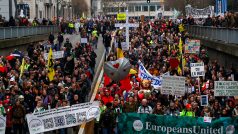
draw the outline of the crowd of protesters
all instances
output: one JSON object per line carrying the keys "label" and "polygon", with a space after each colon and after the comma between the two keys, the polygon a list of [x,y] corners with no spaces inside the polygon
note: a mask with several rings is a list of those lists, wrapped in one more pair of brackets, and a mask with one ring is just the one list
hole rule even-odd
{"label": "crowd of protesters", "polygon": [[[94,75],[94,70],[97,56],[90,40],[88,43],[80,43],[80,41],[73,45],[68,38],[65,39],[63,35],[60,33],[56,38],[52,33],[49,37],[48,45],[42,44],[33,44],[28,47],[26,52],[22,52],[15,50],[10,56],[0,56],[0,115],[4,115],[7,119],[6,124],[6,134],[16,133],[23,134],[28,133],[28,130],[25,115],[31,113],[43,111],[49,109],[82,103],[87,101],[87,96],[91,89],[91,85]],[[63,58],[57,59],[54,60],[54,65],[55,75],[51,82],[48,77],[47,61],[44,57],[44,53],[48,53],[51,48],[53,51],[64,51],[64,55]],[[88,22],[85,22],[85,27],[83,27],[80,33],[82,37],[87,37],[86,31]],[[22,65],[23,57],[25,61],[23,74],[20,69]],[[67,133],[67,129],[60,129],[58,133],[63,134]],[[74,127],[74,132],[78,134],[78,127]],[[92,25],[96,28],[95,22],[93,20]],[[105,30],[110,30],[110,27],[106,26]],[[53,40],[58,39],[57,43]],[[56,133],[51,131],[50,133]]]}
{"label": "crowd of protesters", "polygon": [[[184,62],[182,71],[177,67],[172,67],[170,60],[171,59],[181,56],[179,49],[180,37],[183,43],[187,41],[190,37],[188,32],[171,21],[161,20],[156,20],[153,22],[146,22],[140,23],[140,27],[135,29],[130,29],[130,50],[124,52],[124,57],[130,60],[131,65],[131,69],[138,71],[138,62],[140,61],[150,73],[152,76],[161,76],[166,73],[168,73],[172,76],[182,76],[186,77],[186,92],[184,96],[172,95],[164,95],[160,93],[160,88],[156,89],[152,86],[150,86],[150,81],[146,80],[141,80],[138,76],[138,74],[130,74],[130,83],[131,87],[122,86],[122,82],[116,82],[108,78],[108,76],[104,76],[104,82],[99,89],[95,99],[101,102],[100,105],[100,110],[101,114],[100,118],[96,120],[95,131],[97,133],[109,134],[114,133],[123,133],[123,130],[118,131],[117,128],[118,116],[122,113],[128,113],[132,112],[172,116],[210,117],[214,118],[225,117],[234,117],[238,116],[238,107],[233,96],[217,97],[214,96],[214,81],[238,81],[238,75],[234,67],[226,68],[220,64],[219,64],[217,60],[211,61],[208,55],[209,51],[205,48],[201,46],[199,54],[183,54],[184,58]],[[190,71],[190,63],[196,63],[199,62],[204,62],[205,66],[205,76],[199,78],[192,78]],[[117,44],[124,41],[123,30],[119,30],[116,35]],[[208,106],[201,106],[201,95],[208,95]],[[107,60],[112,61],[117,60],[116,52],[111,52]]]}
{"label": "crowd of protesters", "polygon": [[55,25],[56,23],[56,21],[55,20],[45,19],[47,18],[40,19],[34,18],[34,19],[30,21],[27,17],[20,17],[20,16],[16,18],[15,19],[12,15],[9,20],[6,20],[4,16],[3,18],[0,14],[0,27],[7,27],[22,26],[37,26],[44,25],[42,26],[49,25]]}
{"label": "crowd of protesters", "polygon": [[195,19],[191,16],[190,16],[187,18],[183,18],[182,21],[183,24],[194,25],[199,25],[208,26],[219,27],[234,28],[238,28],[238,13],[234,13],[228,12],[223,15],[225,16],[220,15],[216,16],[212,16],[208,15],[209,16],[205,19],[199,18],[200,19]]}

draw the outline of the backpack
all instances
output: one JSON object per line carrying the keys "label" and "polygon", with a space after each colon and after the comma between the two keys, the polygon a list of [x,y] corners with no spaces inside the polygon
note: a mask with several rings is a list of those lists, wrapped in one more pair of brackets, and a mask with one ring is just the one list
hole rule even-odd
{"label": "backpack", "polygon": [[112,124],[111,125],[112,121],[112,114],[111,110],[106,110],[104,114],[104,116],[102,120],[103,120],[103,123],[104,127],[110,127]]}

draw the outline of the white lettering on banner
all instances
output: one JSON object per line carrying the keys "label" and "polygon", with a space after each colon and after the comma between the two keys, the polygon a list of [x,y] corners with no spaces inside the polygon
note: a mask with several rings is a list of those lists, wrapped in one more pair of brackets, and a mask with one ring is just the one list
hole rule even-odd
{"label": "white lettering on banner", "polygon": [[58,109],[52,109],[37,113],[29,114],[26,115],[27,119],[27,121],[30,133],[31,134],[41,133],[58,129],[63,128],[71,127],[79,125],[85,122],[87,122],[93,119],[98,117],[100,112],[99,111],[99,102],[93,102],[91,103],[84,103],[71,106],[56,108]]}
{"label": "white lettering on banner", "polygon": [[214,90],[215,88],[214,92],[214,96],[238,96],[238,81],[215,81],[215,85]]}
{"label": "white lettering on banner", "polygon": [[86,38],[81,38],[81,43],[88,43],[88,39]]}
{"label": "white lettering on banner", "polygon": [[162,87],[161,94],[172,95],[176,95],[183,96],[185,93],[185,77],[173,76],[163,76]]}
{"label": "white lettering on banner", "polygon": [[[64,51],[57,51],[53,52],[53,59],[59,59],[64,57]],[[44,59],[47,60],[48,60],[48,53],[44,53]]]}
{"label": "white lettering on banner", "polygon": [[151,85],[156,89],[159,89],[157,88],[161,87],[161,78],[160,77],[152,76],[145,68],[142,63],[139,63],[139,70],[138,77],[144,80],[150,80],[151,81]]}
{"label": "white lettering on banner", "polygon": [[192,63],[190,64],[191,70],[191,77],[194,77],[205,76],[205,74],[204,63],[202,62],[200,63]]}

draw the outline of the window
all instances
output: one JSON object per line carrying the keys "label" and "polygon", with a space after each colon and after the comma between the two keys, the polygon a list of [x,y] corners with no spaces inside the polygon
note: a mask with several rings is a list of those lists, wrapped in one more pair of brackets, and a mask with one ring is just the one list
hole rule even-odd
{"label": "window", "polygon": [[148,6],[143,6],[143,11],[148,11]]}
{"label": "window", "polygon": [[127,7],[121,7],[120,10],[120,12],[125,12],[126,8]]}
{"label": "window", "polygon": [[129,10],[128,8],[129,12],[134,12],[134,6],[129,6]]}
{"label": "window", "polygon": [[136,6],[136,11],[141,11],[141,6]]}
{"label": "window", "polygon": [[150,6],[150,11],[155,11],[155,6]]}
{"label": "window", "polygon": [[161,7],[162,6],[157,6],[157,10],[159,10]]}

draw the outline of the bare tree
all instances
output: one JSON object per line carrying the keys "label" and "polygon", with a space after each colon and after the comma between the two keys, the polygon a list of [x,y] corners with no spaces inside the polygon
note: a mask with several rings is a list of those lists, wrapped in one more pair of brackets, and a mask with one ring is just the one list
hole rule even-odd
{"label": "bare tree", "polygon": [[83,13],[88,14],[86,13],[90,10],[86,2],[86,0],[72,0],[72,6],[74,13],[76,17],[81,17]]}

